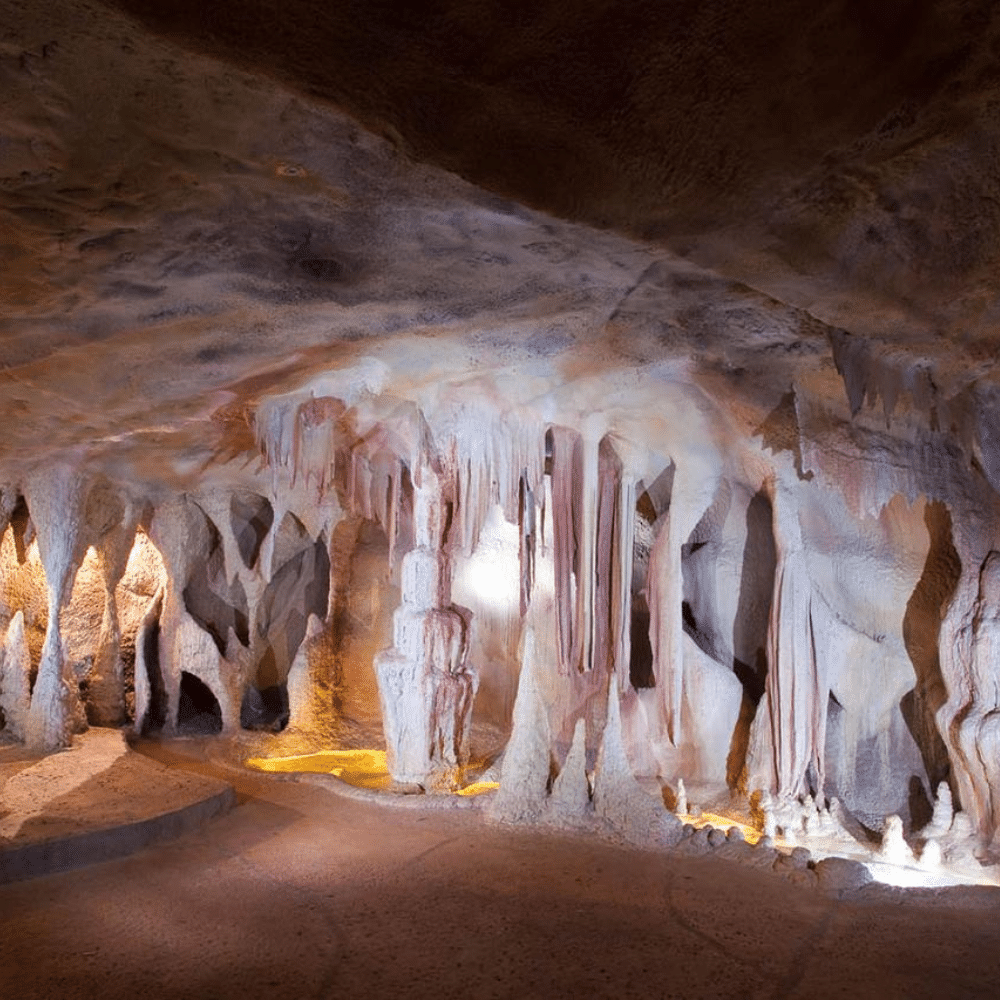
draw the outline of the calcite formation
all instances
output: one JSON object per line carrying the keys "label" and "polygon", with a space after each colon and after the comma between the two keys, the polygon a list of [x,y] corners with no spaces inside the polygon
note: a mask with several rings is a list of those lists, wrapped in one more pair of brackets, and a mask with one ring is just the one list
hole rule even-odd
{"label": "calcite formation", "polygon": [[[891,176],[844,167],[880,210],[850,194],[829,209],[829,164],[774,166],[771,208],[720,222],[711,207],[663,210],[645,230],[620,213],[624,191],[651,198],[630,158],[631,186],[609,182],[607,212],[549,203],[567,222],[408,156],[406,139],[386,122],[379,136],[320,97],[167,41],[107,6],[57,0],[34,13],[7,2],[1,48],[0,210],[3,226],[0,488],[0,706],[4,736],[52,752],[89,723],[171,735],[291,734],[316,749],[383,744],[397,789],[457,790],[489,768],[501,781],[487,812],[496,820],[610,830],[634,843],[677,844],[684,821],[711,807],[752,817],[765,836],[914,864],[994,862],[1000,847],[1000,397],[994,372],[997,297],[982,253],[939,294],[919,287],[905,265],[883,296],[843,257],[868,227],[866,248],[904,238],[876,214],[916,203],[932,168],[922,161]],[[815,134],[897,152],[887,125],[858,119]],[[485,183],[484,170],[447,157],[445,138],[433,158]],[[996,103],[978,105],[983,134],[995,135]],[[842,228],[826,258],[818,249],[834,215]],[[881,99],[891,114],[898,87],[889,81]]]}

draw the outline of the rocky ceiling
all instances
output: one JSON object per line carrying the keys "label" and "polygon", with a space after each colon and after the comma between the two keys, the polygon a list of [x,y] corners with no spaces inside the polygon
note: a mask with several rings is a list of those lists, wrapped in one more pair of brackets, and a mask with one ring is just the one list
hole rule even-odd
{"label": "rocky ceiling", "polygon": [[0,4],[0,207],[2,372],[0,466],[11,481],[58,454],[84,455],[122,479],[150,487],[256,454],[252,416],[264,400],[303,390],[339,371],[346,406],[360,393],[432,409],[446,386],[573,423],[597,409],[614,409],[616,426],[642,424],[663,382],[684,383],[724,403],[732,431],[793,452],[808,416],[816,441],[836,431],[840,447],[861,454],[891,426],[894,440],[954,435],[995,486],[1000,480],[991,445],[996,393],[1000,14],[990,2],[661,2],[266,2],[3,0]]}

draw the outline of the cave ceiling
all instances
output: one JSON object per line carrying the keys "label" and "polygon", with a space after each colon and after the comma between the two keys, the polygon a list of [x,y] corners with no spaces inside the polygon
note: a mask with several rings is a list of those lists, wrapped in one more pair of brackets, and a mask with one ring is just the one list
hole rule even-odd
{"label": "cave ceiling", "polygon": [[304,392],[341,399],[346,409],[377,397],[380,415],[416,406],[429,413],[448,395],[532,408],[543,419],[570,424],[605,410],[619,429],[644,422],[663,382],[682,383],[724,404],[728,430],[795,452],[795,406],[821,410],[859,450],[877,432],[956,434],[996,486],[1000,480],[989,444],[996,423],[1000,198],[1000,11],[991,2],[632,2],[528,3],[127,0],[92,2],[0,0],[0,472],[8,483],[61,456],[83,458],[125,482],[177,485],[212,468],[253,469],[253,415],[264,401]]}

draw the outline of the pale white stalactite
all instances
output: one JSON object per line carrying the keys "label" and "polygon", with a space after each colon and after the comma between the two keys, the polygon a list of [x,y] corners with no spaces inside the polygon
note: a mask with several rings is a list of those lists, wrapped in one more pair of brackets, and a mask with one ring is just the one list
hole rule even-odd
{"label": "pale white stalactite", "polygon": [[11,621],[5,638],[0,661],[0,710],[3,714],[5,730],[15,738],[22,740],[26,738],[30,705],[30,676],[31,662],[25,636],[23,611],[18,610]]}
{"label": "pale white stalactite", "polygon": [[794,800],[809,794],[811,783],[818,793],[823,791],[825,730],[829,688],[823,664],[818,662],[813,609],[814,595],[799,521],[798,506],[794,488],[777,479],[767,485],[772,501],[774,536],[777,561],[767,637],[768,669],[764,699],[759,707],[753,730],[749,776],[751,787],[762,787]]}
{"label": "pale white stalactite", "polygon": [[577,583],[574,566],[579,528],[578,506],[577,500],[582,470],[581,444],[577,435],[563,428],[551,428],[552,452],[551,497],[555,578],[556,615],[560,654],[560,669],[564,672],[571,670],[576,639]]}
{"label": "pale white stalactite", "polygon": [[76,681],[65,662],[60,627],[61,611],[69,601],[76,571],[82,562],[86,545],[83,531],[85,483],[77,471],[67,466],[59,466],[34,475],[26,486],[25,493],[37,534],[39,553],[45,572],[48,594],[48,627],[33,693],[25,742],[35,749],[49,751],[68,746],[73,732],[86,729],[86,720]]}
{"label": "pale white stalactite", "polygon": [[614,617],[614,624],[612,637],[614,653],[614,672],[619,688],[619,694],[624,693],[630,682],[632,596],[631,587],[633,573],[636,494],[635,482],[630,477],[623,477],[619,488],[617,530],[617,557],[615,561],[612,591],[612,609]]}
{"label": "pale white stalactite", "polygon": [[681,693],[683,686],[682,639],[682,573],[680,544],[675,544],[675,532],[672,528],[674,511],[672,507],[650,553],[646,588],[650,617],[650,636],[655,677],[660,693],[660,706],[669,741],[676,745],[680,736]]}
{"label": "pale white stalactite", "polygon": [[593,545],[591,616],[589,626],[591,651],[589,666],[609,674],[615,669],[621,608],[619,601],[619,593],[623,553],[619,543],[619,523],[623,519],[620,507],[622,466],[610,438],[600,440],[594,505],[596,510]]}
{"label": "pale white stalactite", "polygon": [[519,540],[518,554],[519,570],[519,608],[521,616],[525,615],[530,604],[532,591],[534,583],[537,542],[537,511],[534,492],[523,477],[520,482],[519,508],[518,512]]}
{"label": "pale white stalactite", "polygon": [[602,424],[592,417],[585,420],[580,442],[582,457],[582,480],[574,485],[578,492],[580,513],[576,529],[577,562],[575,619],[571,659],[572,667],[580,673],[591,669],[593,662],[595,618],[595,586],[599,488],[599,453]]}

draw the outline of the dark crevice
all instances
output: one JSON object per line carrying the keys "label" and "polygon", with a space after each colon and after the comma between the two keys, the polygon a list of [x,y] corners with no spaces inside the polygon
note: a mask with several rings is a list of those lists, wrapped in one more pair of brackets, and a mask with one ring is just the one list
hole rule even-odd
{"label": "dark crevice", "polygon": [[[937,728],[936,713],[948,698],[940,666],[938,644],[942,618],[955,592],[961,573],[961,562],[952,540],[952,523],[948,508],[942,503],[928,503],[924,517],[930,539],[929,549],[921,577],[908,602],[903,621],[903,639],[916,676],[915,686],[902,699],[900,705],[903,718],[918,747],[932,788],[951,777],[951,767],[947,748]],[[957,788],[952,788],[953,795],[957,795]]]}
{"label": "dark crevice", "polygon": [[220,704],[208,685],[192,674],[182,670],[177,715],[177,732],[184,735],[214,735],[222,732],[223,725],[222,714]]}
{"label": "dark crevice", "polygon": [[149,692],[149,701],[145,717],[141,722],[140,729],[142,735],[161,730],[166,723],[168,714],[168,699],[159,657],[160,622],[157,617],[145,634],[143,641],[143,659],[146,667]]}
{"label": "dark crevice", "polygon": [[273,524],[274,518],[273,508],[267,499],[252,493],[233,493],[230,502],[230,517],[233,534],[241,557],[247,568],[253,568],[256,564],[262,544]]}
{"label": "dark crevice", "polygon": [[290,718],[287,685],[283,683],[260,689],[253,685],[247,686],[241,706],[240,722],[242,729],[249,730],[279,732],[285,729]]}

